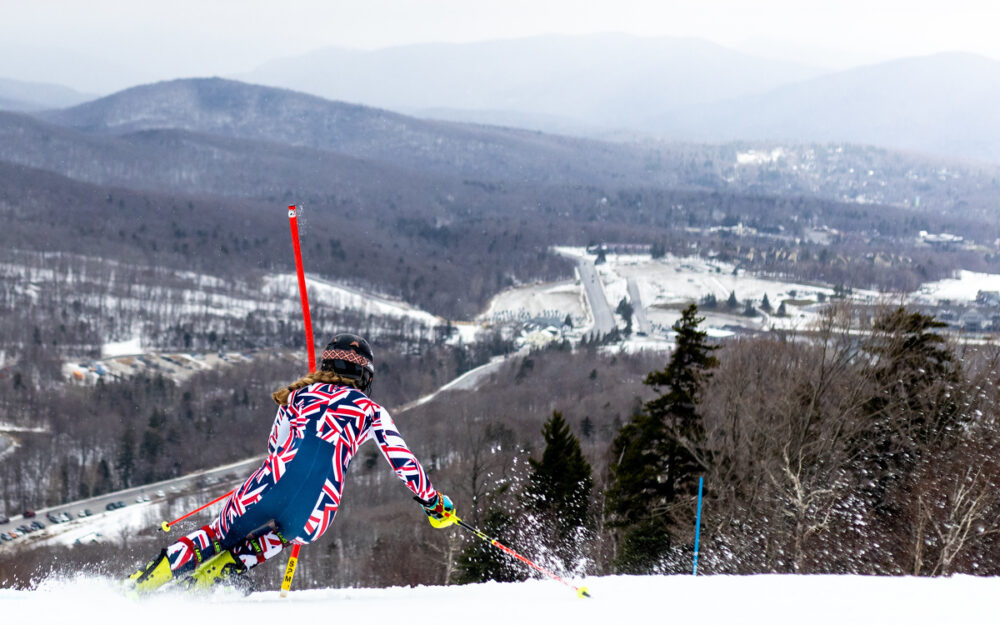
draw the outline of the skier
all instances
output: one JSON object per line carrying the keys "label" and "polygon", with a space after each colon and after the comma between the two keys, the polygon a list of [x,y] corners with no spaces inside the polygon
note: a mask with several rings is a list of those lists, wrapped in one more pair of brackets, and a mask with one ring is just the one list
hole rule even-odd
{"label": "skier", "polygon": [[422,506],[433,527],[440,528],[454,524],[454,506],[449,498],[435,490],[417,459],[406,446],[388,412],[369,398],[374,375],[374,358],[369,342],[358,336],[346,333],[335,336],[322,352],[321,369],[272,394],[279,407],[268,441],[268,454],[262,465],[232,494],[215,520],[170,545],[148,564],[125,580],[127,588],[137,593],[149,592],[174,580],[187,587],[208,588],[224,581],[247,587],[241,574],[273,557],[289,544],[307,544],[319,538],[327,530],[340,504],[347,468],[360,445],[373,438],[392,468]]}

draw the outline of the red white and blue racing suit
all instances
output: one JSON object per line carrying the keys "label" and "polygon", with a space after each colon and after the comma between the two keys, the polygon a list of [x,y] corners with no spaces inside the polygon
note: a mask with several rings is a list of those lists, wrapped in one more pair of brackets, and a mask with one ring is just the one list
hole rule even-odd
{"label": "red white and blue racing suit", "polygon": [[182,538],[166,548],[172,571],[189,570],[223,549],[230,549],[248,569],[278,554],[287,543],[307,544],[321,537],[333,520],[340,503],[348,466],[361,444],[373,438],[396,474],[415,495],[426,501],[432,500],[437,493],[420,464],[407,447],[388,412],[360,391],[348,386],[318,383],[296,390],[288,397],[288,404],[279,407],[268,442],[268,455],[264,463],[230,496],[218,517],[210,524]]}

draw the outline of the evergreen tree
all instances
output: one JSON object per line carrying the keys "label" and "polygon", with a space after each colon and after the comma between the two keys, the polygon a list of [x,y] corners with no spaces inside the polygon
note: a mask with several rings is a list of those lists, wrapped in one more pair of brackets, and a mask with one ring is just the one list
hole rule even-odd
{"label": "evergreen tree", "polygon": [[859,458],[866,485],[864,489],[878,508],[890,513],[895,512],[883,502],[884,494],[914,467],[924,453],[948,444],[949,439],[957,436],[965,417],[954,393],[954,387],[961,378],[960,364],[942,336],[934,332],[947,325],[931,316],[908,312],[901,307],[875,321],[875,333],[865,348],[876,358],[877,366],[874,372],[877,393],[865,403],[866,425],[853,441],[854,455]]}
{"label": "evergreen tree", "polygon": [[623,297],[618,304],[615,312],[624,319],[626,325],[623,333],[627,336],[631,335],[632,331],[632,318],[634,313],[634,309],[632,305],[626,297]]}
{"label": "evergreen tree", "polygon": [[142,481],[150,482],[154,481],[160,477],[156,470],[157,460],[164,448],[164,440],[162,429],[166,423],[166,415],[158,409],[154,409],[148,423],[148,429],[144,432],[139,448],[139,455],[146,469]]}
{"label": "evergreen tree", "polygon": [[766,312],[770,314],[772,307],[767,294],[765,292],[761,305],[761,309]]}
{"label": "evergreen tree", "polygon": [[735,294],[735,291],[731,291],[726,304],[728,308],[733,309],[737,308],[739,305],[737,298]]}
{"label": "evergreen tree", "polygon": [[133,474],[136,468],[135,447],[135,433],[131,425],[128,425],[122,434],[118,447],[118,452],[115,467],[120,477],[121,485],[126,488],[131,486]]}
{"label": "evergreen tree", "polygon": [[786,305],[783,300],[779,305],[776,314],[780,317],[787,317],[787,310]]}
{"label": "evergreen tree", "polygon": [[578,440],[573,434],[560,412],[554,411],[551,418],[543,425],[542,433],[546,444],[541,460],[529,459],[531,470],[524,496],[527,509],[535,513],[542,527],[541,533],[546,536],[549,548],[560,557],[566,567],[571,569],[579,558],[585,530],[590,526],[588,511],[593,483],[590,466],[584,457]]}
{"label": "evergreen tree", "polygon": [[106,459],[101,459],[97,467],[96,476],[96,482],[93,491],[93,495],[100,495],[111,491],[114,488],[111,469]]}
{"label": "evergreen tree", "polygon": [[703,318],[696,317],[697,307],[693,304],[685,309],[673,328],[676,333],[676,347],[665,369],[651,372],[644,383],[664,392],[643,406],[643,410],[622,427],[612,445],[611,482],[606,501],[610,527],[621,529],[622,545],[616,564],[623,573],[648,573],[656,570],[671,548],[671,533],[676,530],[672,507],[679,501],[696,495],[698,478],[711,463],[705,444],[705,433],[697,407],[700,391],[718,360],[710,353],[717,348],[706,344],[707,333],[696,329]]}

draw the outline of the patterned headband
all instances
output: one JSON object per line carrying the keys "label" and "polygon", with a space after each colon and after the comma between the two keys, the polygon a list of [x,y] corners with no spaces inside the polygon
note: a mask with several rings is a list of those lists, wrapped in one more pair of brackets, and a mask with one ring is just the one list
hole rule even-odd
{"label": "patterned headband", "polygon": [[328,349],[323,351],[322,356],[322,361],[333,360],[343,360],[357,364],[361,366],[365,366],[368,364],[368,360],[363,356],[352,351],[336,349]]}

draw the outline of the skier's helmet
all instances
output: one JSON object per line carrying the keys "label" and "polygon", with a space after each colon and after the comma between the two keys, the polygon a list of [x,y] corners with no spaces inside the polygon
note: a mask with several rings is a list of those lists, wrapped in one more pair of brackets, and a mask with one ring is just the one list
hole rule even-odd
{"label": "skier's helmet", "polygon": [[343,333],[335,336],[325,348],[322,354],[321,371],[331,371],[343,377],[354,381],[357,388],[366,394],[370,393],[375,371],[374,366],[374,356],[370,345],[364,338],[350,333]]}

